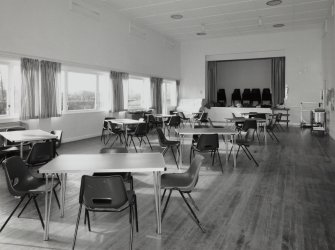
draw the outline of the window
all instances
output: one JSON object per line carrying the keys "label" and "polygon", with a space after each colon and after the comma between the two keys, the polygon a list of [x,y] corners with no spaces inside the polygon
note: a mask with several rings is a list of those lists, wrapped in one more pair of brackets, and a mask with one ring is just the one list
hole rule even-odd
{"label": "window", "polygon": [[130,76],[129,81],[128,79],[128,84],[124,83],[124,92],[126,93],[125,98],[125,108],[129,110],[140,109],[147,109],[149,108],[151,104],[150,85],[150,79],[148,78],[139,77],[135,76]]}
{"label": "window", "polygon": [[99,86],[100,81],[102,86],[106,86],[105,79],[104,75],[97,73],[77,71],[62,70],[62,110],[66,112],[67,111],[83,111],[96,110],[101,108],[102,104],[100,103]]}
{"label": "window", "polygon": [[173,108],[177,106],[177,88],[176,81],[163,80],[162,90],[162,94],[163,108],[163,113],[168,113],[169,109],[170,110],[172,106]]}
{"label": "window", "polygon": [[17,117],[19,113],[20,108],[21,94],[21,80],[20,65],[18,60],[8,59],[0,59],[0,118],[8,118]]}

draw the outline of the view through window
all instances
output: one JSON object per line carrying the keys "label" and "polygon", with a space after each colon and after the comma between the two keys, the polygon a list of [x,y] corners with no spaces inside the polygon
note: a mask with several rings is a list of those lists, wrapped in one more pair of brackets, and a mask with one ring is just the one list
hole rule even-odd
{"label": "view through window", "polygon": [[163,112],[166,113],[167,113],[169,108],[177,106],[177,90],[176,81],[174,81],[164,80],[163,83],[162,88]]}
{"label": "view through window", "polygon": [[128,85],[126,86],[124,90],[128,93],[128,97],[124,99],[126,103],[125,104],[126,108],[130,110],[139,109],[146,109],[150,107],[151,100],[150,99],[150,82],[149,78],[147,78],[131,76],[128,81]]}
{"label": "view through window", "polygon": [[8,108],[7,110],[8,92],[8,85],[9,69],[8,65],[2,64],[0,64],[0,115],[6,115],[7,113]]}

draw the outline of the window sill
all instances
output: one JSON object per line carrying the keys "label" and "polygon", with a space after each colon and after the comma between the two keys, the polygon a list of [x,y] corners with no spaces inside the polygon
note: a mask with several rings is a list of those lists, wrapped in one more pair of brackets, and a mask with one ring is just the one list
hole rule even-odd
{"label": "window sill", "polygon": [[15,122],[19,122],[20,120],[18,116],[11,116],[13,117],[7,116],[0,116],[0,123]]}
{"label": "window sill", "polygon": [[67,115],[80,114],[95,113],[104,113],[109,111],[106,110],[78,110],[74,111],[64,111],[63,110],[62,115]]}

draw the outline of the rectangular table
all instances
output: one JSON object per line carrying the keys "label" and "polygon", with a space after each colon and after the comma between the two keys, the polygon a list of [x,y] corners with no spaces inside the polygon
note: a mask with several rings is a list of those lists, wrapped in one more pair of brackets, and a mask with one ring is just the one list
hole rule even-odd
{"label": "rectangular table", "polygon": [[22,159],[23,157],[23,146],[24,142],[30,142],[44,140],[48,140],[55,139],[58,137],[57,136],[50,133],[42,130],[37,129],[35,130],[20,130],[16,131],[0,132],[0,135],[4,137],[7,140],[13,143],[20,143],[20,155]]}
{"label": "rectangular table", "polygon": [[124,127],[125,133],[126,142],[125,143],[126,147],[128,147],[127,142],[128,131],[127,130],[128,125],[136,125],[140,123],[144,123],[144,121],[137,120],[131,119],[112,119],[108,120],[104,120],[115,124],[122,125]]}
{"label": "rectangular table", "polygon": [[[157,234],[161,234],[161,194],[160,190],[161,186],[161,181],[160,177],[162,172],[166,170],[163,155],[160,153],[143,153],[139,154],[135,153],[120,154],[116,153],[114,154],[74,154],[60,155],[39,169],[39,172],[45,174],[46,182],[46,187],[48,184],[49,178],[51,174],[51,181],[53,186],[53,178],[55,174],[59,174],[61,181],[61,197],[60,201],[61,205],[61,216],[64,217],[64,210],[66,187],[66,179],[68,173],[89,174],[103,172],[153,172],[155,205],[157,228]],[[49,240],[49,226],[52,194],[52,192],[46,192],[45,199],[45,223],[44,240]]]}
{"label": "rectangular table", "polygon": [[[196,135],[207,134],[215,134],[222,135],[225,137],[226,151],[226,165],[228,162],[228,138],[226,137],[230,136],[230,140],[231,138],[233,144],[235,144],[235,137],[238,133],[233,126],[226,126],[228,127],[218,128],[185,128],[177,129],[177,133],[179,134],[181,143],[180,147],[180,151],[179,166],[182,166],[182,152],[183,140],[185,135],[191,135],[198,134]],[[234,168],[236,168],[236,156],[234,152],[235,151],[232,151],[234,162]]]}

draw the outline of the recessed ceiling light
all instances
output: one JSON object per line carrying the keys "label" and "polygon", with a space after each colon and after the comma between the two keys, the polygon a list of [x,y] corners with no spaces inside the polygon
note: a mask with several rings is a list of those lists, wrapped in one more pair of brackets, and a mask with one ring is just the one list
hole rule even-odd
{"label": "recessed ceiling light", "polygon": [[207,33],[203,31],[201,32],[197,32],[196,35],[199,36],[203,36],[207,35]]}
{"label": "recessed ceiling light", "polygon": [[269,6],[273,6],[280,5],[282,2],[282,0],[271,0],[265,3]]}
{"label": "recessed ceiling light", "polygon": [[170,16],[173,20],[174,19],[179,20],[183,18],[183,15],[179,14],[174,14]]}
{"label": "recessed ceiling light", "polygon": [[280,28],[286,26],[283,24],[274,24],[273,27],[276,28]]}

